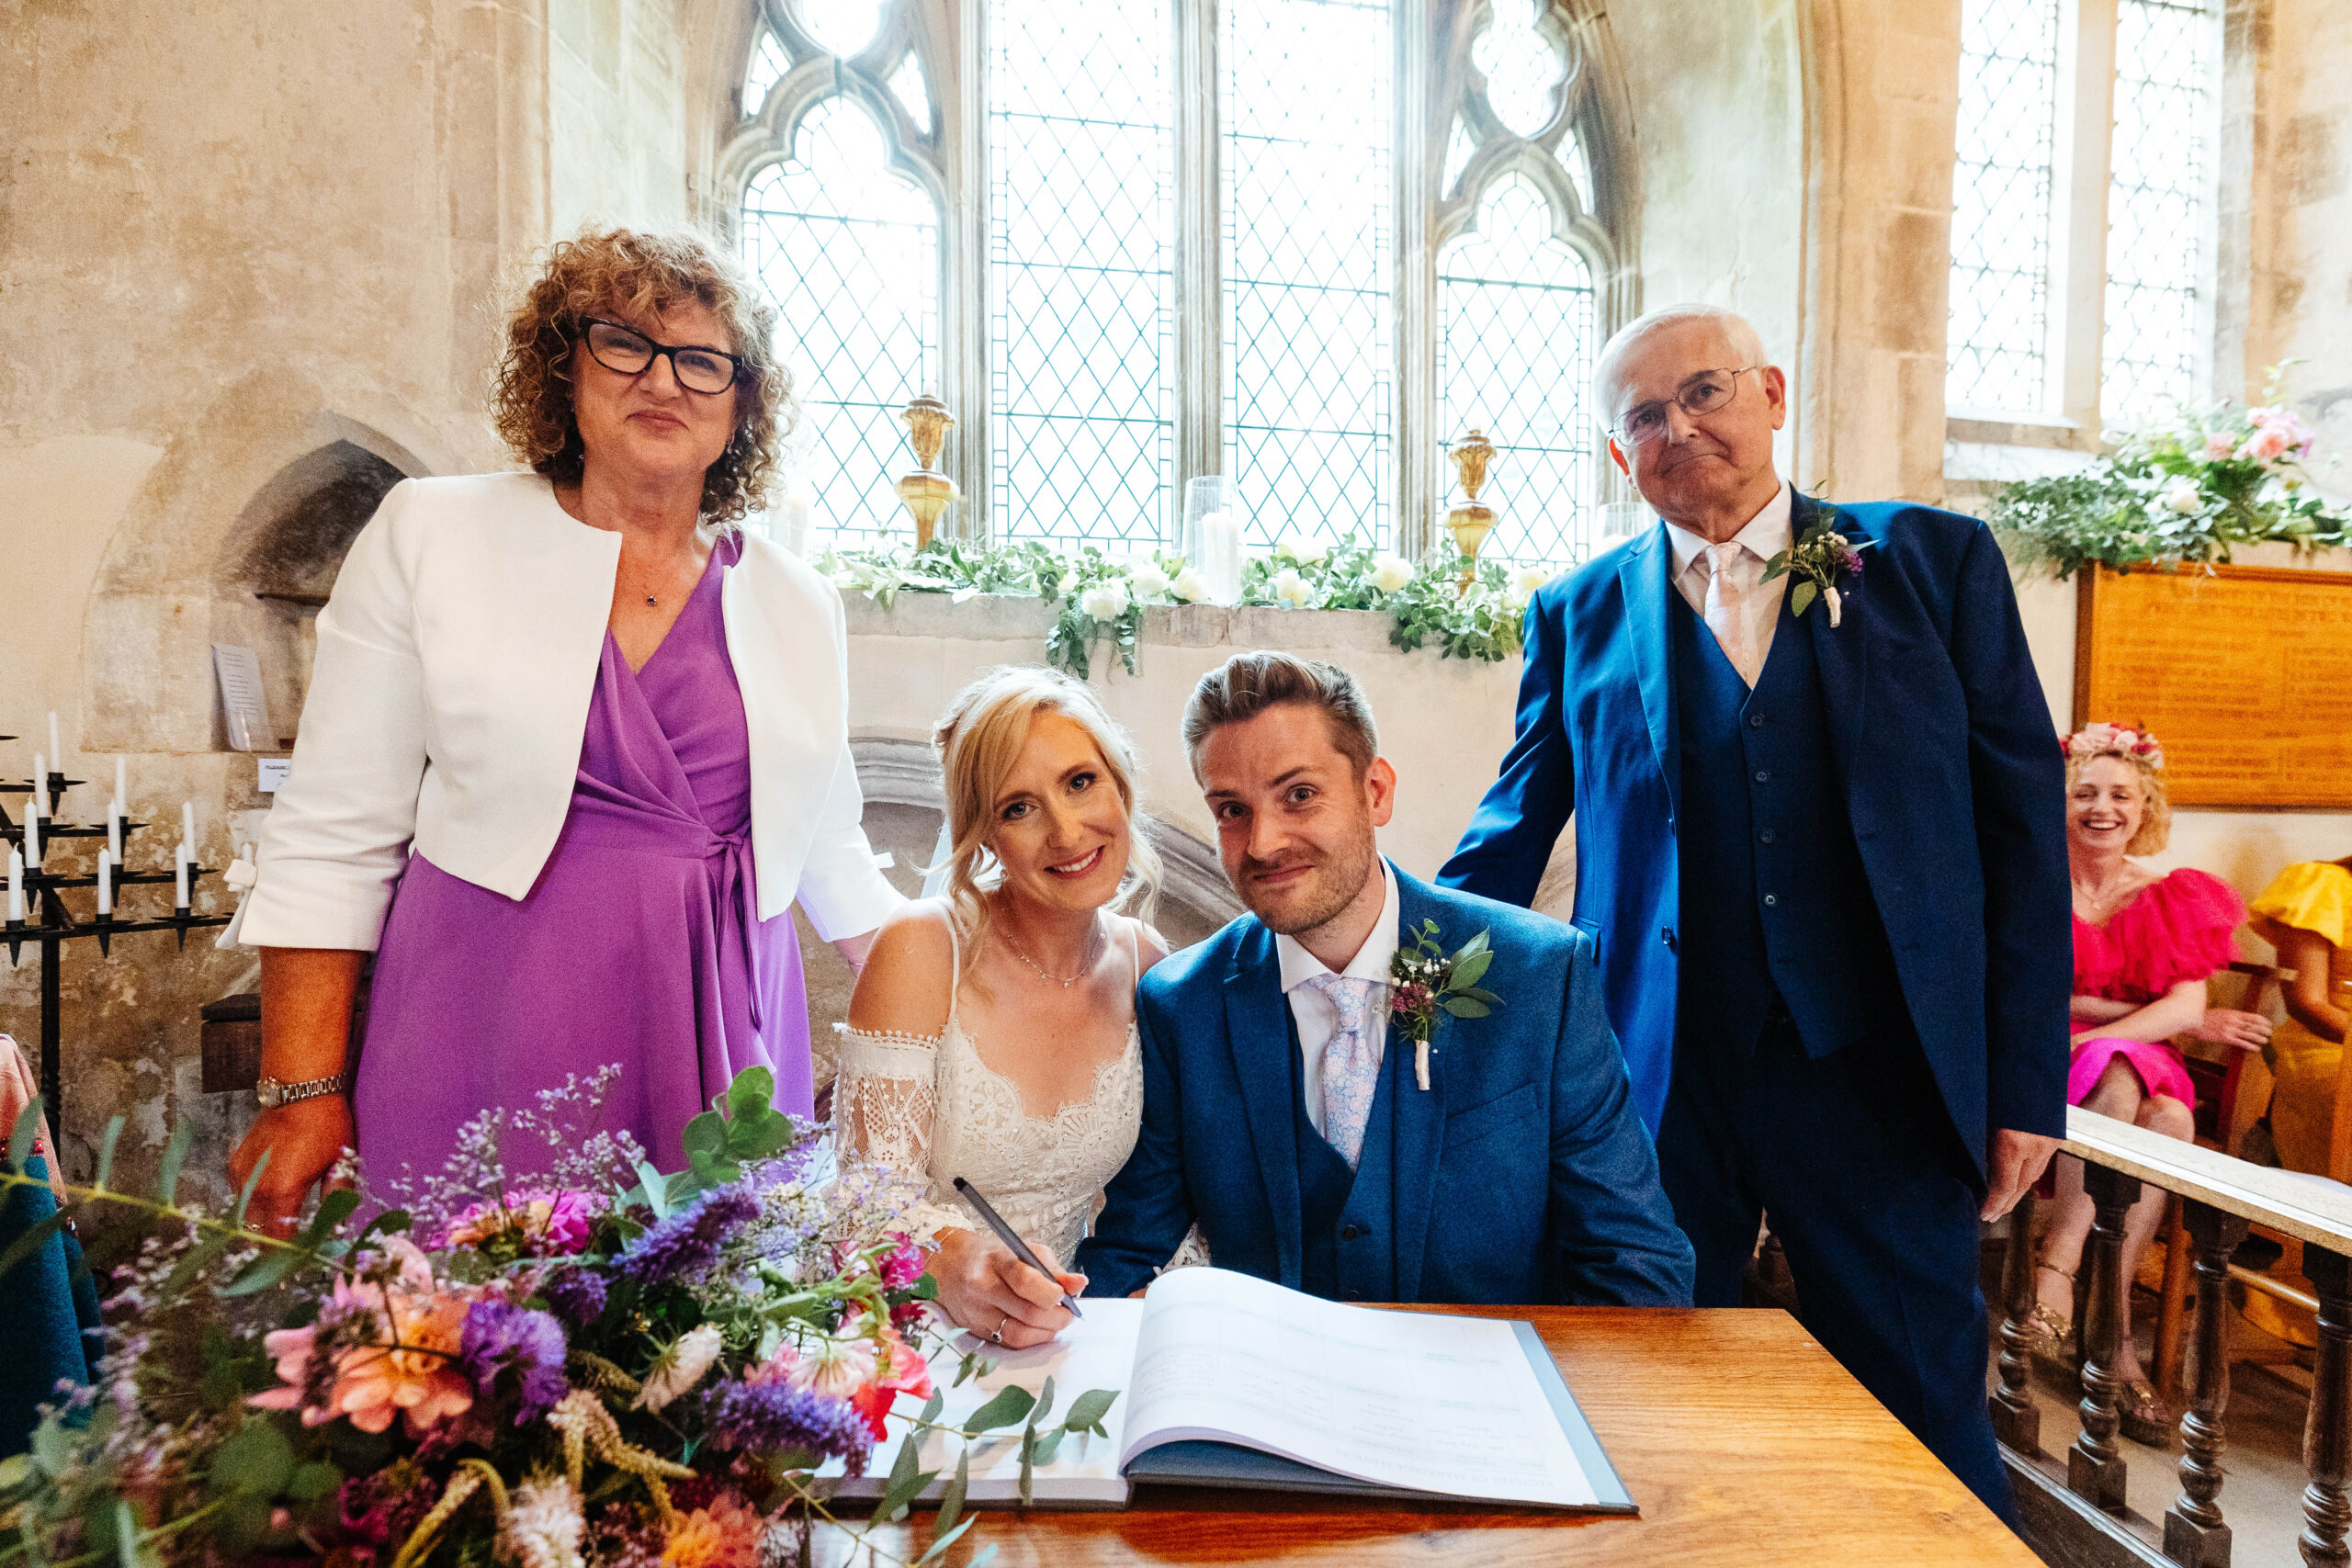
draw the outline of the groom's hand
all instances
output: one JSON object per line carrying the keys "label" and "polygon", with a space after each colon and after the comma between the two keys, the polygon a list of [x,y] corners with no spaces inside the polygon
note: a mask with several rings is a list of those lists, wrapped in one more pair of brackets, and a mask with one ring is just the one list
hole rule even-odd
{"label": "groom's hand", "polygon": [[1051,1279],[1018,1260],[991,1235],[953,1228],[939,1233],[931,1272],[939,1288],[939,1303],[960,1326],[984,1341],[1019,1350],[1047,1342],[1073,1320],[1069,1312],[1058,1303],[1065,1292],[1074,1296],[1084,1292],[1086,1276],[1064,1271],[1049,1247],[1033,1244],[1033,1249],[1053,1272]]}

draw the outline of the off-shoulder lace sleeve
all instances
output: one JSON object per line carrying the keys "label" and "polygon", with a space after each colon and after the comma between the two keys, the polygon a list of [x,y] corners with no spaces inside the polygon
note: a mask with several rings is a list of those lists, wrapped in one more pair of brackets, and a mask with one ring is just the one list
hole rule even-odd
{"label": "off-shoulder lace sleeve", "polygon": [[967,1223],[960,1211],[937,1203],[930,1164],[937,1101],[936,1070],[939,1038],[860,1030],[836,1023],[840,1044],[833,1111],[835,1150],[876,1163],[923,1186],[926,1197],[905,1214],[914,1239],[928,1242],[938,1229]]}

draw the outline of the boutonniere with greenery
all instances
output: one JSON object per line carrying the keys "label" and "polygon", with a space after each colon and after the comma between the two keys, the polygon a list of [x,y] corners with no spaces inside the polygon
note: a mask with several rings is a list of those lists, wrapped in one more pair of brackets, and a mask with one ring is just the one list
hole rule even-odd
{"label": "boutonniere with greenery", "polygon": [[1802,617],[1818,596],[1826,603],[1831,627],[1840,626],[1843,599],[1836,581],[1841,575],[1859,577],[1863,568],[1860,551],[1877,541],[1866,539],[1858,546],[1835,530],[1836,508],[1825,505],[1801,539],[1769,559],[1761,581],[1769,582],[1785,574],[1803,579],[1792,589],[1792,613]]}
{"label": "boutonniere with greenery", "polygon": [[1389,999],[1392,1029],[1415,1043],[1415,1077],[1420,1090],[1430,1089],[1429,1059],[1440,1011],[1460,1018],[1486,1017],[1502,999],[1476,984],[1489,969],[1494,956],[1487,931],[1483,930],[1450,955],[1442,949],[1437,922],[1425,919],[1409,945],[1400,943],[1392,960]]}

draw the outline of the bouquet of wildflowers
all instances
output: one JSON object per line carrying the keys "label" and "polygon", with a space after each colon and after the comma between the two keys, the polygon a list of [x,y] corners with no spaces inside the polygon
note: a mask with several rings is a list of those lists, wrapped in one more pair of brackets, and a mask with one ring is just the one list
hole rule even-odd
{"label": "bouquet of wildflowers", "polygon": [[2130,570],[2132,566],[2228,561],[2233,546],[2279,540],[2312,549],[2352,543],[2352,517],[2311,491],[2306,466],[2314,434],[2301,418],[2278,400],[2285,365],[2273,368],[2265,403],[2247,409],[2227,400],[2182,413],[2171,422],[2110,435],[2115,451],[2083,471],[2013,483],[2001,489],[1991,519],[2024,559],[2047,561],[2062,579],[2088,565]]}
{"label": "bouquet of wildflowers", "polygon": [[[0,1462],[0,1568],[148,1568],[309,1557],[347,1568],[752,1568],[809,1554],[812,1521],[832,1517],[820,1469],[862,1472],[901,1402],[921,1402],[875,1517],[895,1519],[937,1474],[918,1468],[923,1434],[1029,1422],[1023,1452],[1046,1447],[1043,1402],[997,1400],[965,1428],[941,1428],[926,1350],[927,1255],[895,1223],[915,1190],[875,1167],[822,1171],[818,1128],[774,1111],[770,1074],[750,1070],[685,1130],[686,1169],[663,1175],[624,1135],[582,1135],[617,1068],[514,1115],[496,1111],[462,1130],[451,1161],[345,1237],[360,1193],[331,1191],[301,1235],[281,1242],[243,1229],[243,1201],[220,1217],[175,1201],[187,1129],[172,1141],[153,1198],[110,1191],[107,1167],[16,1255],[75,1211],[104,1222],[93,1261],[111,1265],[106,1350],[96,1388],[62,1389],[25,1454]],[[510,1179],[501,1145],[519,1136],[546,1142],[546,1176]],[[923,1562],[963,1535],[961,1484],[951,1484]],[[1114,1395],[1097,1390],[1074,1402],[1065,1427],[1095,1430]],[[0,1183],[25,1182],[30,1111]]]}

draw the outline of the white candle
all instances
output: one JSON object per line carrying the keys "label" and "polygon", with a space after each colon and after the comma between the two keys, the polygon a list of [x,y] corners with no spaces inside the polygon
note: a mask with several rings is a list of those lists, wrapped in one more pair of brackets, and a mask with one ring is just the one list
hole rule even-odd
{"label": "white candle", "polygon": [[783,498],[780,521],[783,536],[780,542],[795,555],[804,555],[808,538],[812,512],[812,498],[808,492],[797,489],[787,492]]}
{"label": "white candle", "polygon": [[119,866],[123,863],[123,807],[119,797],[109,802],[107,815],[107,849],[111,852],[115,863]]}
{"label": "white candle", "polygon": [[192,851],[197,842],[194,814],[192,802],[184,801],[182,810],[182,842]]}
{"label": "white candle", "polygon": [[24,900],[23,886],[24,861],[20,852],[12,846],[8,856],[6,906],[6,919],[14,922],[21,922],[24,919]]}
{"label": "white candle", "polygon": [[186,911],[190,906],[190,853],[188,844],[183,842],[177,846],[175,855],[175,909]]}
{"label": "white candle", "polygon": [[28,796],[24,829],[24,854],[28,864],[37,871],[41,864],[40,825],[42,801],[41,787],[37,779],[34,792]]}
{"label": "white candle", "polygon": [[62,757],[57,713],[52,709],[48,715],[49,755],[56,761],[59,768],[62,769]]}
{"label": "white candle", "polygon": [[43,753],[35,753],[32,778],[35,788],[35,797],[39,798],[46,788],[47,766],[47,759]]}
{"label": "white candle", "polygon": [[97,913],[101,919],[109,917],[114,909],[113,881],[114,861],[110,852],[102,848],[97,855]]}
{"label": "white candle", "polygon": [[[115,778],[114,799],[119,805],[128,800],[126,760],[119,755],[115,761]],[[118,852],[118,863],[121,858]]]}
{"label": "white candle", "polygon": [[1242,585],[1242,570],[1240,525],[1230,511],[1220,510],[1202,515],[1198,523],[1200,560],[1193,563],[1201,572],[1213,602],[1227,605],[1238,602]]}

